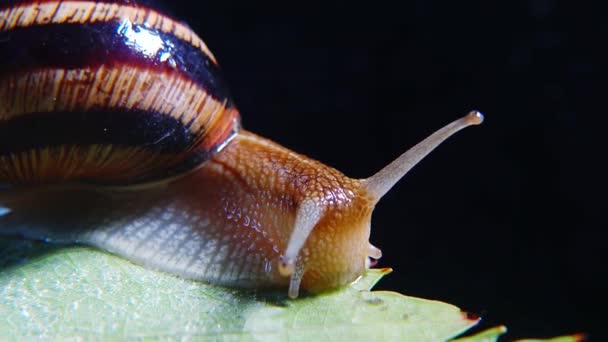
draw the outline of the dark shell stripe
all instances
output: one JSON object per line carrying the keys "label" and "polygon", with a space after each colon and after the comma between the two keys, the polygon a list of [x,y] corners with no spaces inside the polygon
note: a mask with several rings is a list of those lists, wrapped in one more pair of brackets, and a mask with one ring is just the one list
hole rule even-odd
{"label": "dark shell stripe", "polygon": [[202,162],[208,159],[230,138],[223,139],[216,138],[209,147],[178,154],[166,153],[145,148],[112,144],[97,144],[75,145],[71,144],[47,146],[4,154],[0,154],[0,183],[17,184],[47,184],[67,181],[111,185],[128,185],[152,182],[171,178],[185,173],[196,168]]}
{"label": "dark shell stripe", "polygon": [[152,8],[142,6],[141,1],[137,3],[124,1],[106,1],[102,2],[80,1],[40,1],[36,2],[18,1],[9,1],[0,4],[0,31],[7,31],[17,28],[53,24],[89,24],[105,22],[118,22],[127,20],[135,25],[142,26],[148,29],[172,35],[200,50],[216,65],[216,59],[200,37],[191,30],[188,26],[165,15]]}
{"label": "dark shell stripe", "polygon": [[[98,145],[139,146],[153,152],[179,154],[196,145],[200,137],[193,134],[178,120],[158,113],[133,110],[95,110],[87,111],[53,112],[51,116],[47,113],[28,113],[2,123],[0,127],[0,155],[7,155],[16,152],[43,148],[47,146],[76,145]],[[17,134],[13,132],[27,132],[27,134]]]}
{"label": "dark shell stripe", "polygon": [[10,73],[51,67],[69,69],[93,67],[103,65],[130,64],[172,72],[178,72],[202,86],[212,96],[222,101],[229,98],[228,88],[220,75],[219,67],[211,62],[207,56],[187,43],[167,34],[136,26],[129,21],[87,24],[63,24],[18,28],[0,34],[0,75]]}
{"label": "dark shell stripe", "polygon": [[150,1],[110,1],[101,2],[81,1],[6,1],[0,2],[0,183],[25,184],[69,181],[116,185],[158,181],[189,171],[207,159],[235,135],[239,119],[238,111],[234,108],[214,57],[200,38],[185,25],[148,6]]}

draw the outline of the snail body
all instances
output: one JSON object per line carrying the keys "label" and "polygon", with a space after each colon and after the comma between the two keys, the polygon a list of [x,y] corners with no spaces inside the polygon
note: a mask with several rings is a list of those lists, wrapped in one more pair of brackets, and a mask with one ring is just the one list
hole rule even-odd
{"label": "snail body", "polygon": [[95,246],[152,268],[211,283],[247,288],[288,288],[289,297],[296,298],[301,288],[315,293],[347,284],[364,273],[371,259],[380,259],[381,251],[369,243],[371,214],[376,203],[408,170],[446,138],[462,128],[482,121],[481,113],[473,112],[434,133],[369,179],[351,179],[336,170],[240,128],[240,115],[230,98],[215,58],[200,38],[185,25],[152,8],[133,1],[121,2],[47,1],[40,3],[13,1],[0,7],[0,100],[0,182],[6,186],[0,193],[0,205],[9,211],[0,218],[0,232],[50,241],[82,243]]}

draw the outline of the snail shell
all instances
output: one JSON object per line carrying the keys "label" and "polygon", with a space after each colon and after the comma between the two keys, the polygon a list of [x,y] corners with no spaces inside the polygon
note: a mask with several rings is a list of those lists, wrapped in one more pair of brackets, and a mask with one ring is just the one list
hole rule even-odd
{"label": "snail shell", "polygon": [[15,234],[48,241],[84,243],[104,249],[146,266],[190,278],[223,285],[251,288],[287,287],[290,298],[298,297],[300,287],[314,293],[348,284],[364,273],[371,260],[381,257],[381,251],[369,243],[372,210],[380,198],[418,162],[445,139],[466,126],[482,123],[483,116],[475,111],[442,128],[367,179],[350,179],[341,172],[239,128],[239,115],[220,76],[217,62],[200,38],[185,25],[151,7],[135,1],[48,1],[38,2],[13,0],[0,4],[0,185],[0,234]]}
{"label": "snail shell", "polygon": [[231,100],[215,59],[200,38],[185,25],[157,11],[134,2],[14,1],[0,6],[0,149],[0,182],[21,183],[81,182],[130,184],[168,178],[195,168],[219,150],[236,134],[238,113]]}

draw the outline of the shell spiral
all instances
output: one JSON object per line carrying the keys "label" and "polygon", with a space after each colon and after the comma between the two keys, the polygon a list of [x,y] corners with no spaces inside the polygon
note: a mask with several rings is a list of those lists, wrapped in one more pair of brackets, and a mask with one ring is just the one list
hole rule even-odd
{"label": "shell spiral", "polygon": [[238,128],[239,115],[231,100],[215,59],[202,40],[186,25],[142,2],[107,0],[102,2],[80,1],[21,1],[12,0],[0,2],[0,184],[32,184],[66,182],[82,182],[102,184],[127,184],[161,180],[193,169],[218,151],[235,135]]}

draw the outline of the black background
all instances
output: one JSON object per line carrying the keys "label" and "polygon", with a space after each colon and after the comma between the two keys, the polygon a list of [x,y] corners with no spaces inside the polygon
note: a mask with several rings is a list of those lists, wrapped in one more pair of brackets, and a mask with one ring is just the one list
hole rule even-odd
{"label": "black background", "polygon": [[220,62],[246,128],[324,162],[356,178],[369,176],[429,133],[470,110],[478,109],[487,115],[485,124],[460,132],[415,168],[378,206],[373,216],[371,241],[385,252],[379,265],[396,269],[377,286],[410,295],[447,301],[484,317],[483,326],[507,324],[510,338],[551,336],[580,331],[590,333],[591,340],[601,340],[601,326],[606,316],[606,252],[605,195],[602,146],[605,134],[601,124],[607,108],[598,97],[606,96],[605,71],[608,24],[600,19],[600,11],[581,1],[532,0],[503,2],[417,1],[382,3],[343,1],[269,2],[250,1],[176,2],[174,14],[188,22],[207,43]]}

